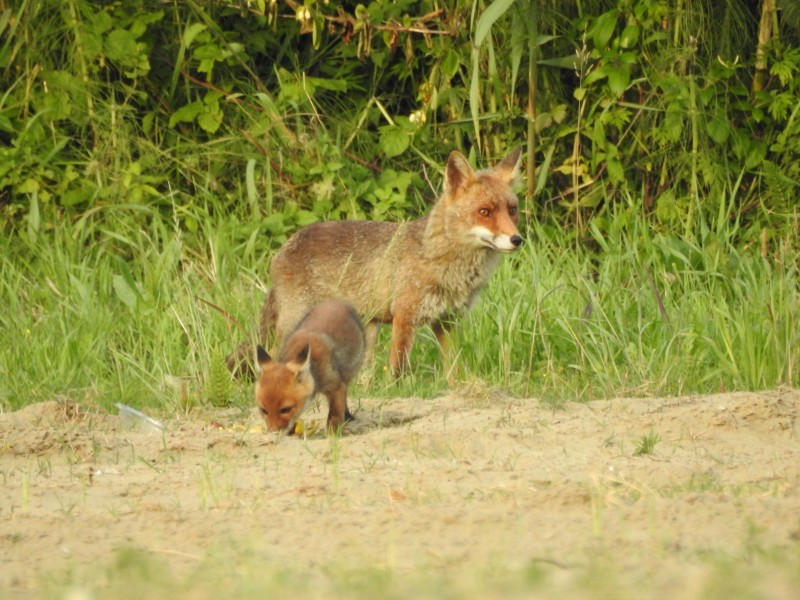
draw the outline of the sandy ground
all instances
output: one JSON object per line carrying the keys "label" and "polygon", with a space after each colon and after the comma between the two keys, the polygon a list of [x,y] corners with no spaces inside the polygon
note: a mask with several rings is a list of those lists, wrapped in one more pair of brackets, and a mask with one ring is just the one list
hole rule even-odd
{"label": "sandy ground", "polygon": [[[255,413],[234,410],[204,411],[166,422],[163,434],[64,400],[34,405],[0,417],[0,589],[20,596],[40,594],[47,581],[70,581],[131,547],[153,556],[175,580],[189,575],[212,554],[241,553],[270,568],[314,571],[373,568],[395,573],[413,573],[417,569],[441,569],[451,573],[544,572],[551,592],[569,588],[604,564],[612,564],[624,589],[660,591],[649,596],[703,597],[722,563],[770,574],[753,583],[755,597],[797,598],[800,584],[800,443],[798,431],[800,391],[784,390],[654,399],[618,399],[552,408],[534,399],[512,399],[499,394],[447,396],[436,399],[361,400],[356,420],[340,439],[328,439],[320,431],[306,438],[276,438],[262,432]],[[643,437],[659,441],[644,454]],[[92,585],[102,592],[109,571]],[[319,409],[307,421],[325,417]]]}

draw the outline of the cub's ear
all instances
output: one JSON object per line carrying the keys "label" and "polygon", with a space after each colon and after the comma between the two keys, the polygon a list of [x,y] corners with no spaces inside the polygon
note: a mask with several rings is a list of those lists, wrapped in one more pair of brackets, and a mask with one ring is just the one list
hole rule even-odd
{"label": "cub's ear", "polygon": [[450,154],[445,167],[444,188],[445,193],[453,194],[457,192],[475,179],[475,173],[465,156],[461,152],[453,150]]}
{"label": "cub's ear", "polygon": [[510,154],[492,168],[492,170],[496,176],[501,178],[509,183],[514,183],[519,179],[520,173],[520,165],[521,161],[522,147],[520,146],[513,150]]}
{"label": "cub's ear", "polygon": [[262,367],[269,363],[272,359],[266,351],[263,346],[257,344],[256,352],[256,356],[258,365]]}
{"label": "cub's ear", "polygon": [[306,344],[306,345],[289,366],[290,369],[295,372],[295,376],[298,380],[302,380],[310,375],[311,359],[311,351],[310,344]]}
{"label": "cub's ear", "polygon": [[288,369],[297,375],[299,375],[304,371],[311,371],[311,344],[306,344],[291,361],[285,364]]}

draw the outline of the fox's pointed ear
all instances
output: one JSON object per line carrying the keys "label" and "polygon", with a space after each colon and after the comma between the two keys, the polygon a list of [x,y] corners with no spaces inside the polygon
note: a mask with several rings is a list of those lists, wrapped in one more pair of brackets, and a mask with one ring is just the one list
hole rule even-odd
{"label": "fox's pointed ear", "polygon": [[287,368],[295,374],[295,377],[301,378],[305,373],[310,371],[311,353],[310,344],[306,344],[302,349],[291,361],[286,364]]}
{"label": "fox's pointed ear", "polygon": [[310,374],[311,358],[311,351],[310,344],[306,344],[305,348],[300,352],[294,361],[292,361],[291,369],[295,372],[295,376],[298,380],[302,380]]}
{"label": "fox's pointed ear", "polygon": [[453,150],[450,154],[445,167],[444,188],[445,193],[454,193],[475,179],[475,173],[465,156],[461,152]]}
{"label": "fox's pointed ear", "polygon": [[262,367],[269,363],[272,359],[266,351],[263,346],[257,344],[256,352],[256,356],[258,365]]}
{"label": "fox's pointed ear", "polygon": [[520,146],[515,149],[506,157],[491,169],[499,177],[510,183],[515,182],[519,179],[520,173],[520,165],[521,161],[522,147]]}

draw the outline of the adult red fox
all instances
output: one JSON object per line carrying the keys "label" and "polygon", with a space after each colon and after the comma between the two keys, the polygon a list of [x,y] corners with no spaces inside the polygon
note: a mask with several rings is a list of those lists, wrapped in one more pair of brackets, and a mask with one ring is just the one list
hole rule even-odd
{"label": "adult red fox", "polygon": [[359,371],[363,361],[365,342],[362,323],[351,306],[339,301],[329,301],[315,305],[302,319],[288,338],[277,360],[272,359],[261,345],[256,348],[260,371],[255,388],[256,402],[269,430],[273,431],[284,430],[288,435],[294,432],[296,422],[311,400],[318,393],[325,394],[329,402],[328,429],[335,431],[352,418],[347,407],[347,385]]}
{"label": "adult red fox", "polygon": [[[416,326],[431,324],[447,361],[445,320],[455,313],[469,308],[497,265],[501,254],[516,251],[524,242],[518,231],[518,200],[513,188],[518,178],[521,149],[517,149],[492,168],[475,172],[461,152],[452,151],[446,163],[442,195],[427,216],[405,223],[358,221],[319,222],[301,229],[285,243],[272,260],[271,269],[272,286],[261,310],[260,340],[265,343],[274,327],[277,341],[282,340],[309,307],[322,300],[338,298],[348,301],[369,324],[392,323],[389,363],[396,376],[407,366]],[[230,370],[247,370],[248,347],[244,345],[227,359]],[[374,325],[369,337],[374,340],[377,331]]]}

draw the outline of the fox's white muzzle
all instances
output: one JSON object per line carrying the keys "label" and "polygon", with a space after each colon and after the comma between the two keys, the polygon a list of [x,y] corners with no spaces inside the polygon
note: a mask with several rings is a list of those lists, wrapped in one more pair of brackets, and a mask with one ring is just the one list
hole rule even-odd
{"label": "fox's white muzzle", "polygon": [[524,240],[517,234],[512,235],[504,234],[494,234],[484,227],[476,226],[470,231],[481,244],[492,249],[503,252],[512,252],[516,250],[523,244]]}

